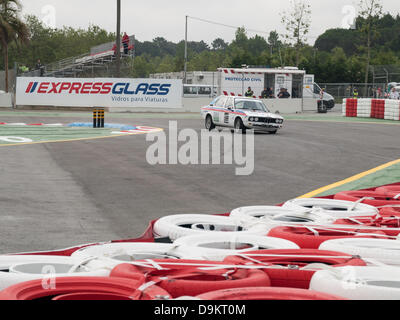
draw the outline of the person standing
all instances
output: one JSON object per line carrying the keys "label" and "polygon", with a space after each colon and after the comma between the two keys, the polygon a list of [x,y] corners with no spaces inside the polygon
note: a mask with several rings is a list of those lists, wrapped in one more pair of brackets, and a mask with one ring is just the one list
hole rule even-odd
{"label": "person standing", "polygon": [[382,88],[380,87],[378,87],[377,92],[377,97],[378,99],[382,98]]}
{"label": "person standing", "polygon": [[270,93],[270,88],[264,88],[264,89],[261,93],[261,98],[266,99],[270,98],[271,92]]}
{"label": "person standing", "polygon": [[36,65],[36,70],[39,70],[40,74],[40,77],[43,77],[44,73],[44,67],[41,63],[41,61],[42,60],[38,59]]}
{"label": "person standing", "polygon": [[390,99],[398,100],[399,98],[399,91],[398,93],[394,87],[393,87],[390,93]]}
{"label": "person standing", "polygon": [[129,51],[129,41],[130,41],[129,37],[126,32],[125,32],[122,39],[122,42],[124,50],[124,54],[127,55]]}
{"label": "person standing", "polygon": [[248,89],[245,94],[246,97],[253,97],[254,96],[254,92],[252,91],[251,87],[248,87]]}
{"label": "person standing", "polygon": [[359,95],[358,90],[359,89],[355,88],[353,90],[353,97],[354,99],[358,99]]}

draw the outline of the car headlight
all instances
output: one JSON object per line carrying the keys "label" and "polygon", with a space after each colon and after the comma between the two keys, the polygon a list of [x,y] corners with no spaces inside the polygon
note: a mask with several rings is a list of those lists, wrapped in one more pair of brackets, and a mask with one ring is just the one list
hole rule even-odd
{"label": "car headlight", "polygon": [[249,121],[252,121],[250,122],[254,121],[254,118],[253,117],[249,117]]}
{"label": "car headlight", "polygon": [[259,119],[260,118],[255,118],[254,122],[255,120],[257,122]]}

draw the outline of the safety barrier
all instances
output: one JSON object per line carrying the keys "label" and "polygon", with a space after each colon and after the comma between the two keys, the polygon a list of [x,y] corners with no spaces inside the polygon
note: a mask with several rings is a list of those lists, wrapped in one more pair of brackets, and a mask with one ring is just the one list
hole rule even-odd
{"label": "safety barrier", "polygon": [[370,118],[390,120],[400,121],[400,100],[376,99],[344,99],[342,109],[342,115],[345,117],[349,117]]}
{"label": "safety barrier", "polygon": [[104,109],[100,109],[96,108],[93,111],[93,128],[104,128],[105,115],[105,111]]}
{"label": "safety barrier", "polygon": [[[0,255],[0,300],[31,300],[47,298],[58,300],[203,300],[230,299],[256,300],[327,299],[400,299],[400,253],[399,235],[400,231],[400,183],[364,190],[341,192],[331,197],[290,200],[279,206],[263,206],[238,208],[222,215],[203,215],[185,214],[168,216],[152,222],[150,227],[141,238],[83,245],[59,251],[26,254]],[[382,105],[379,101],[370,107],[379,117],[382,111]]]}

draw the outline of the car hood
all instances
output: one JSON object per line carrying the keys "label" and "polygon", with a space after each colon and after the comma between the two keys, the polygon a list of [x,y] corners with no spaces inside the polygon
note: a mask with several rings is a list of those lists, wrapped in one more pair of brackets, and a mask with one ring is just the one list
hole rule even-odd
{"label": "car hood", "polygon": [[276,119],[284,119],[283,117],[277,114],[273,113],[259,112],[251,111],[241,110],[237,110],[244,113],[249,117],[266,117]]}

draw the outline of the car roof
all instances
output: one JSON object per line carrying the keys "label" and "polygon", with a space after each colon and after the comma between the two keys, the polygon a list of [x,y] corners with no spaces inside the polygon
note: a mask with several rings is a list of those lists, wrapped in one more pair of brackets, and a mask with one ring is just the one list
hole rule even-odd
{"label": "car roof", "polygon": [[230,96],[222,95],[219,97],[224,97],[238,99],[254,100],[256,100],[260,101],[260,99],[258,98],[249,97],[241,96]]}

